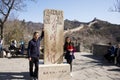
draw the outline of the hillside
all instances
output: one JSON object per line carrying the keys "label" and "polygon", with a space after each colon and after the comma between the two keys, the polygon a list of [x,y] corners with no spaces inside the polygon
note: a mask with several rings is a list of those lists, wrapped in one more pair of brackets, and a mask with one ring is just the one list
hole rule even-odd
{"label": "hillside", "polygon": [[43,28],[43,24],[41,23],[36,23],[29,21],[31,22],[27,22],[25,23],[30,32],[33,32],[37,30],[39,31],[40,30]]}
{"label": "hillside", "polygon": [[64,21],[64,28],[65,30],[69,29],[73,29],[79,27],[81,24],[86,25],[89,23],[80,22],[76,20],[72,21],[71,21],[67,19],[65,20]]}
{"label": "hillside", "polygon": [[[92,44],[97,43],[105,44],[109,42],[111,42],[115,44],[115,43],[120,42],[120,25],[112,24],[106,21],[100,20],[95,18],[91,21],[87,23],[83,22],[80,22],[76,20],[72,21],[66,19],[64,22],[64,28],[65,32],[64,30],[65,37],[68,36],[72,37],[72,38],[74,42],[76,41],[81,44],[81,46],[85,48],[86,49],[90,49],[92,45]],[[5,29],[5,33],[4,33],[6,37],[5,38],[6,42],[9,43],[8,41],[10,41],[12,39],[16,39],[17,41],[21,40],[25,40],[27,43],[32,37],[32,35],[34,31],[41,31],[42,27],[43,29],[43,25],[42,23],[26,22],[23,20],[24,21],[15,20],[13,21],[8,21],[6,24],[7,27]]]}
{"label": "hillside", "polygon": [[42,27],[43,29],[43,24],[41,23],[36,23],[29,21],[31,22],[25,22],[25,20],[22,21],[18,20],[14,20],[12,21],[10,20],[6,22],[4,30],[5,44],[10,44],[10,41],[14,39],[17,40],[18,43],[20,40],[25,40],[23,41],[28,42],[32,37],[34,32],[37,31],[41,31]]}
{"label": "hillside", "polygon": [[[118,43],[119,41],[120,43],[120,30],[119,32],[120,28],[120,25],[112,24],[108,22],[100,20],[95,18],[95,19],[88,23],[81,24],[81,22],[79,22],[80,25],[79,26],[74,28],[75,29],[69,29],[65,31],[65,36],[69,36],[73,38],[72,39],[75,41],[78,40],[76,41],[82,44],[80,45],[86,49],[91,49],[93,43],[94,44],[98,43],[102,44],[106,44],[110,42],[112,42],[114,44]],[[74,22],[73,20],[72,24]],[[68,28],[67,26],[66,30]],[[75,26],[74,23],[73,25]]]}
{"label": "hillside", "polygon": [[[91,49],[93,43],[94,44],[98,43],[102,44],[106,44],[110,42],[112,42],[114,44],[118,43],[119,41],[120,43],[120,25],[113,24],[106,21],[105,21],[98,19],[95,18],[91,21],[86,23],[84,22],[76,21],[78,20],[71,21],[67,19],[64,22],[64,27],[65,31],[64,32],[65,36],[68,36],[72,37],[72,38],[74,42],[76,41],[81,44],[82,47],[86,49]],[[32,32],[38,30],[42,30],[40,29],[44,26],[43,25],[42,23],[38,23],[28,22],[26,23],[28,27],[31,27],[28,30]]]}

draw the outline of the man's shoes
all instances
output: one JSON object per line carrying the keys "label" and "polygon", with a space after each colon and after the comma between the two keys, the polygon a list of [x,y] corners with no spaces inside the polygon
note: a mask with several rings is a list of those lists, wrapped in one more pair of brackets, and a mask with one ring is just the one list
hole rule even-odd
{"label": "man's shoes", "polygon": [[34,80],[38,80],[38,78],[36,77],[34,77]]}
{"label": "man's shoes", "polygon": [[70,74],[71,78],[73,76],[71,72]]}
{"label": "man's shoes", "polygon": [[34,80],[34,77],[30,77],[30,80]]}

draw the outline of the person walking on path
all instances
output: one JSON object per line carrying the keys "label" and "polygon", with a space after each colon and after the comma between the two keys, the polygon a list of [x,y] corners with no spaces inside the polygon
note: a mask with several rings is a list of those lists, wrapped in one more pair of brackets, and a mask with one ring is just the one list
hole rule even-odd
{"label": "person walking on path", "polygon": [[114,62],[115,52],[115,47],[111,44],[113,43],[107,43],[109,44],[109,48],[108,49],[107,54],[104,55],[105,59],[107,59],[109,63],[110,62]]}
{"label": "person walking on path", "polygon": [[0,40],[0,55],[2,52],[3,47],[2,44],[2,40]]}
{"label": "person walking on path", "polygon": [[120,45],[119,43],[116,49],[116,65],[119,66],[120,66]]}
{"label": "person walking on path", "polygon": [[21,41],[20,44],[20,54],[24,55],[22,54],[24,54],[25,46],[24,41]]}
{"label": "person walking on path", "polygon": [[[40,52],[39,47],[40,49],[40,42],[42,39],[44,35],[44,31],[42,29],[42,33],[40,37],[38,32],[34,32],[33,37],[33,39],[29,41],[28,48],[28,55],[29,63],[29,67],[30,77],[36,79],[38,78],[38,67]],[[35,64],[35,68],[33,71],[33,67]]]}

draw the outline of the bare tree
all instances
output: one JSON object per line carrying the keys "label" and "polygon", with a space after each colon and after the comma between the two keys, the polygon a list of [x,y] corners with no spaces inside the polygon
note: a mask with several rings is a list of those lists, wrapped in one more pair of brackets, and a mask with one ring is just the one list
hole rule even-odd
{"label": "bare tree", "polygon": [[120,0],[115,0],[116,2],[114,4],[114,8],[111,10],[115,12],[120,12]]}
{"label": "bare tree", "polygon": [[[25,3],[26,0],[0,0],[0,28],[1,30],[0,35],[2,40],[3,38],[3,33],[4,25],[8,18],[11,12],[15,11],[24,10],[22,9],[26,6]],[[30,0],[32,1],[33,1],[35,0]],[[29,1],[29,0],[28,0],[28,1]]]}

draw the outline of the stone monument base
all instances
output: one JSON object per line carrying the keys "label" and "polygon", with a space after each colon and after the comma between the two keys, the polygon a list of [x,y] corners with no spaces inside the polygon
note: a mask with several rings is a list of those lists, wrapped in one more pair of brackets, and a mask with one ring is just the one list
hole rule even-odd
{"label": "stone monument base", "polygon": [[68,64],[56,64],[44,65],[40,64],[39,66],[38,79],[39,80],[70,80],[70,65]]}

